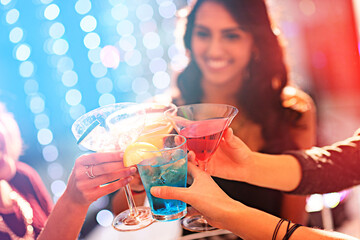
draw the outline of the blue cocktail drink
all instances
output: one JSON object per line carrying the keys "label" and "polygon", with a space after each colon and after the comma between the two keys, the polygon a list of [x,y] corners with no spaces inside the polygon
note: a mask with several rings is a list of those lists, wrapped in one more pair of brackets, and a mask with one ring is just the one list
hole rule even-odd
{"label": "blue cocktail drink", "polygon": [[162,199],[152,196],[150,192],[151,187],[156,186],[186,187],[187,169],[187,160],[186,139],[182,136],[171,134],[165,134],[151,137],[161,138],[163,143],[162,147],[157,146],[160,151],[149,151],[154,154],[147,154],[150,158],[144,160],[139,164],[137,165],[150,205],[153,217],[157,220],[162,221],[169,221],[179,219],[186,215],[186,205],[184,202],[177,200]]}

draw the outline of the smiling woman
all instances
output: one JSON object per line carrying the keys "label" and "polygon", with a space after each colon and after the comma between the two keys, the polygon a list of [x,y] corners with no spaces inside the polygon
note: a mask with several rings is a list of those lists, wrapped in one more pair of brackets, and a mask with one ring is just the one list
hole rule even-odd
{"label": "smiling woman", "polygon": [[[287,150],[308,148],[315,144],[315,108],[311,98],[299,89],[292,86],[288,77],[288,71],[284,60],[283,51],[277,36],[273,30],[264,0],[198,0],[188,15],[184,38],[185,45],[190,57],[190,61],[187,67],[178,75],[177,84],[180,94],[175,100],[176,104],[213,103],[230,104],[239,108],[239,113],[231,125],[235,133],[254,151],[269,153],[281,153]],[[227,194],[247,205],[299,223],[306,224],[305,198],[288,196],[278,191],[257,187],[243,183],[216,178],[216,181]]]}
{"label": "smiling woman", "polygon": [[[192,46],[194,59],[202,71],[204,83],[208,85],[220,85],[227,83],[236,89],[241,81],[240,76],[242,76],[251,57],[251,53],[255,51],[253,44],[253,38],[251,34],[241,29],[238,23],[231,16],[226,9],[217,7],[219,3],[213,2],[209,2],[201,7],[198,12],[196,18],[193,33],[193,37],[191,42]],[[212,17],[216,14],[217,18]]]}

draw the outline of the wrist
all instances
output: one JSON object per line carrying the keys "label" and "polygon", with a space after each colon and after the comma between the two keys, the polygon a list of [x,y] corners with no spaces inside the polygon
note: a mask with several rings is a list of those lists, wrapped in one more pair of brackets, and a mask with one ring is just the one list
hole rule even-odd
{"label": "wrist", "polygon": [[257,166],[257,161],[258,157],[256,155],[259,153],[255,152],[250,152],[246,157],[244,160],[244,165],[242,166],[238,166],[240,167],[240,171],[238,172],[242,172],[242,179],[238,179],[241,181],[252,184],[255,177],[256,178],[255,174],[256,174],[257,169],[256,164]]}
{"label": "wrist", "polygon": [[65,191],[61,197],[60,197],[58,201],[60,201],[67,205],[69,208],[73,208],[76,210],[78,210],[83,211],[85,208],[86,212],[91,203],[85,203],[81,201],[76,197],[72,195],[72,194],[65,190]]}
{"label": "wrist", "polygon": [[239,216],[246,216],[248,208],[248,207],[244,205],[240,202],[231,199],[231,202],[228,203],[225,212],[224,210],[224,215],[228,216],[227,217],[223,219],[221,226],[222,228],[230,231],[237,235],[242,234],[240,233],[239,232],[239,226],[238,226],[240,219],[239,221]]}

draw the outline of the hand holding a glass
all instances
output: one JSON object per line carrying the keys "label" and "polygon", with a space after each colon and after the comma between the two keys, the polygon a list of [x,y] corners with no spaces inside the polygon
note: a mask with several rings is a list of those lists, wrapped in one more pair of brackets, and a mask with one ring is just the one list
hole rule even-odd
{"label": "hand holding a glass", "polygon": [[85,205],[89,205],[96,200],[101,197],[111,193],[131,182],[136,171],[135,167],[125,168],[122,161],[122,154],[118,152],[107,152],[105,153],[98,153],[84,154],[77,159],[75,163],[71,174],[69,178],[67,187],[64,194],[69,196],[72,200],[78,204]]}
{"label": "hand holding a glass", "polygon": [[[186,187],[187,168],[187,158],[186,139],[182,136],[174,134],[161,134],[148,137],[142,139],[143,142],[137,142],[129,146],[125,152],[124,157],[125,166],[137,164],[138,170],[146,192],[150,205],[153,218],[159,221],[170,221],[182,218],[187,214],[186,205],[184,202],[176,200],[165,200],[154,197],[150,192],[151,187],[156,186],[167,186]],[[155,142],[156,146],[152,144],[150,144]]]}
{"label": "hand holding a glass", "polygon": [[194,208],[214,227],[224,229],[229,229],[228,222],[232,221],[230,213],[240,205],[242,204],[234,200],[227,196],[213,180],[209,174],[203,171],[192,163],[188,162],[188,170],[190,174],[194,179],[193,183],[189,188],[173,187],[151,187],[151,193],[155,198],[174,199],[183,201],[189,204]]}
{"label": "hand holding a glass", "polygon": [[[82,115],[75,121],[72,127],[72,131],[79,144],[88,149],[99,153],[112,152],[121,152],[125,151],[126,147],[135,141],[141,133],[145,124],[146,113],[142,105],[134,103],[116,103],[100,107]],[[150,209],[146,207],[136,207],[129,184],[128,183],[125,187],[126,198],[128,202],[129,210],[123,212],[116,216],[113,222],[114,228],[120,231],[132,231],[141,229],[150,225],[154,221],[151,217]],[[97,179],[93,168],[97,165],[89,164],[84,174],[91,180]]]}
{"label": "hand holding a glass", "polygon": [[245,181],[245,180],[251,172],[249,170],[254,163],[253,158],[254,151],[253,153],[246,144],[241,141],[238,137],[233,134],[233,130],[229,128],[224,131],[223,136],[221,140],[218,149],[213,153],[212,160],[208,162],[207,168],[207,172],[211,175],[217,177],[225,179],[241,181]]}
{"label": "hand holding a glass", "polygon": [[44,229],[38,239],[45,240],[50,239],[54,240],[61,239],[77,239],[88,210],[90,204],[99,198],[113,192],[126,185],[131,181],[136,170],[134,167],[128,168],[123,167],[122,154],[118,152],[101,152],[81,155],[75,162],[74,166],[69,178],[65,191],[57,201],[47,221]]}

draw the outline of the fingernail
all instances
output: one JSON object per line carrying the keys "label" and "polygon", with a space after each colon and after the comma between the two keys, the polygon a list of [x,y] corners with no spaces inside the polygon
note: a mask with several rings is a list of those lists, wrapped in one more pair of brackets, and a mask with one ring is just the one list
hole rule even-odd
{"label": "fingernail", "polygon": [[130,170],[131,174],[133,174],[137,172],[137,168],[135,167],[131,167]]}
{"label": "fingernail", "polygon": [[134,178],[133,176],[128,176],[130,177],[127,177],[126,181],[127,179],[127,182],[131,182]]}
{"label": "fingernail", "polygon": [[160,195],[160,188],[156,187],[152,187],[150,190],[151,194],[155,196],[156,196]]}

